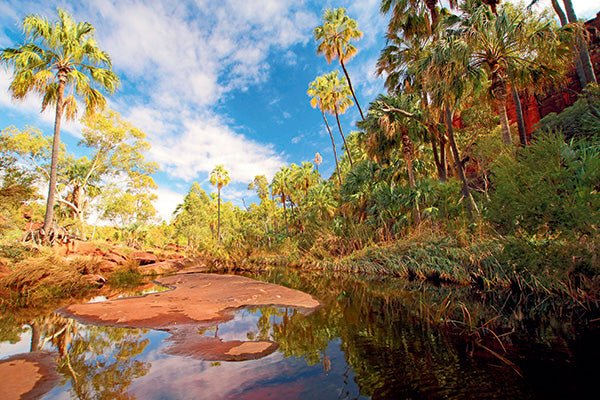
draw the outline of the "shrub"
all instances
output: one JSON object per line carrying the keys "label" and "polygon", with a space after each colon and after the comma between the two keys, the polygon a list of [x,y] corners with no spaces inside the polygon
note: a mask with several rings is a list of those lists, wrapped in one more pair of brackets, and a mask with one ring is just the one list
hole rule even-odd
{"label": "shrub", "polygon": [[531,146],[520,149],[515,157],[506,154],[499,158],[492,168],[494,190],[488,210],[488,217],[505,233],[523,231],[530,234],[539,233],[553,234],[560,233],[570,233],[578,235],[596,233],[600,219],[600,146],[589,141],[565,143],[560,134],[547,134],[539,137]]}

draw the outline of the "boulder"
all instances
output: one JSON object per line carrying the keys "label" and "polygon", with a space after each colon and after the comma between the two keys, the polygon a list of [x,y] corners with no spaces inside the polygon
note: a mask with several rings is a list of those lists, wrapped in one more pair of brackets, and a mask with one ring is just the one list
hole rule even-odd
{"label": "boulder", "polygon": [[140,266],[142,266],[155,263],[158,261],[158,257],[154,254],[149,252],[138,251],[134,251],[128,258],[138,261]]}
{"label": "boulder", "polygon": [[141,266],[138,270],[144,275],[156,275],[169,273],[178,271],[184,267],[184,265],[181,261],[175,260],[165,260],[167,261],[158,262]]}

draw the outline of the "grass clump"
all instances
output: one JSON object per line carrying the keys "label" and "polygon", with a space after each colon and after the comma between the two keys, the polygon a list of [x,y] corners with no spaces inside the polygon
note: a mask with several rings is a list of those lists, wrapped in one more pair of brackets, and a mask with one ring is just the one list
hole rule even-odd
{"label": "grass clump", "polygon": [[96,272],[98,261],[81,257],[68,260],[53,254],[40,257],[26,259],[17,263],[12,273],[0,279],[0,290],[4,292],[3,306],[13,306],[20,307],[35,306],[54,299],[73,297],[84,295],[95,286],[95,282],[89,279],[89,274]]}

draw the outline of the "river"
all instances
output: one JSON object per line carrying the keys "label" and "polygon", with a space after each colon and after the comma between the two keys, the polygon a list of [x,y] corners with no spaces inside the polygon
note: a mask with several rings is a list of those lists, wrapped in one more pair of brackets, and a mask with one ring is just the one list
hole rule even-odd
{"label": "river", "polygon": [[[43,399],[105,399],[126,398],[149,399],[542,399],[585,398],[596,391],[597,364],[600,359],[600,336],[598,326],[563,321],[555,315],[560,310],[545,310],[541,304],[534,312],[515,309],[501,321],[495,319],[493,306],[474,298],[471,288],[438,287],[395,279],[304,273],[292,270],[275,269],[252,277],[309,292],[324,304],[308,316],[299,310],[276,307],[245,308],[238,310],[232,320],[214,326],[200,327],[191,333],[226,340],[271,340],[278,344],[277,350],[259,359],[244,361],[213,361],[169,354],[169,332],[85,325],[55,313],[7,317],[0,319],[0,360],[38,348],[55,354],[59,378]],[[449,327],[435,322],[442,318],[449,319],[448,307],[454,307],[464,317]]]}

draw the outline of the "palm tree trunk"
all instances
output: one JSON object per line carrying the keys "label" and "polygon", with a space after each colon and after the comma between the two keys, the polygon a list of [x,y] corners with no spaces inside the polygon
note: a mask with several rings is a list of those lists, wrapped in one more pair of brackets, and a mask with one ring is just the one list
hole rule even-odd
{"label": "palm tree trunk", "polygon": [[500,119],[500,122],[502,130],[502,140],[505,145],[511,145],[512,141],[509,122],[507,114],[505,102],[505,98],[499,98],[501,99],[496,99],[497,109],[498,114]]}
{"label": "palm tree trunk", "polygon": [[438,23],[439,18],[439,14],[437,9],[436,6],[438,2],[438,0],[426,0],[425,3],[427,8],[428,8],[431,18],[431,24],[432,30],[434,30]]}
{"label": "palm tree trunk", "polygon": [[289,233],[289,229],[287,215],[286,198],[284,194],[282,192],[282,197],[281,195],[283,207],[284,213],[284,218],[286,231],[286,235],[290,234]]}
{"label": "palm tree trunk", "polygon": [[339,60],[348,83],[351,92],[354,100],[356,104],[362,119],[364,122],[365,118],[363,112],[358,101],[356,97],[355,92],[348,73],[344,64],[344,63],[341,56]]}
{"label": "palm tree trunk", "polygon": [[[445,151],[445,145],[444,141],[441,136],[439,130],[432,124],[430,131],[431,137],[430,142],[437,171],[438,171],[438,178],[441,182],[445,182],[447,178],[447,173]],[[439,149],[438,151],[438,142],[437,138],[441,139],[440,140]]]}
{"label": "palm tree trunk", "polygon": [[218,216],[217,235],[217,239],[220,243],[221,239],[220,230],[221,220],[220,216],[221,204],[220,192],[220,188],[218,188]]}
{"label": "palm tree trunk", "polygon": [[58,159],[60,148],[60,129],[64,106],[64,93],[67,77],[62,70],[58,74],[59,83],[56,104],[56,108],[54,130],[53,142],[51,160],[51,167],[47,202],[44,223],[44,230],[46,234],[43,241],[47,242],[49,236],[48,234],[52,228],[54,216],[53,209],[55,201],[55,197],[57,177]]}
{"label": "palm tree trunk", "polygon": [[523,113],[522,105],[521,103],[519,94],[517,90],[514,85],[511,85],[511,91],[513,99],[515,106],[518,125],[518,130],[519,134],[520,142],[523,147],[527,146],[527,135]]}
{"label": "palm tree trunk", "polygon": [[455,161],[455,165],[461,182],[461,191],[465,200],[466,208],[469,219],[473,219],[473,209],[477,210],[474,200],[471,196],[464,171],[464,167],[461,161],[460,155],[455,141],[452,123],[452,112],[449,107],[446,107],[445,112],[445,119],[448,137]]}
{"label": "palm tree trunk", "polygon": [[[586,86],[587,79],[583,67],[583,65],[579,51],[575,57],[576,70],[579,81],[582,88]],[[554,10],[559,18],[562,27],[569,23],[567,17],[565,13],[558,2],[558,0],[551,0],[552,6]]]}
{"label": "palm tree trunk", "polygon": [[[410,189],[414,189],[416,185],[413,163],[413,144],[408,134],[404,133],[402,134],[403,152],[404,158],[406,162],[408,175],[409,185]],[[415,201],[413,213],[414,220],[417,225],[421,222],[419,205],[417,201]]]}
{"label": "palm tree trunk", "polygon": [[336,106],[335,113],[336,119],[339,131],[341,136],[343,140],[345,150],[351,167],[353,166],[353,164],[351,156],[346,140],[344,133],[343,133],[339,118],[339,114]]}
{"label": "palm tree trunk", "polygon": [[334,137],[331,130],[324,112],[321,110],[322,111],[322,115],[324,120],[331,140],[334,156],[336,168],[336,171],[338,178],[340,186],[342,182],[339,168],[339,164],[338,160],[336,147],[334,139]]}
{"label": "palm tree trunk", "polygon": [[[590,57],[589,50],[583,36],[578,35],[577,42],[577,46],[579,54],[582,64],[586,79],[586,85],[590,83],[596,83],[597,81],[592,63]],[[571,0],[563,0],[565,7],[567,17],[570,23],[574,23],[578,22],[578,20]]]}

